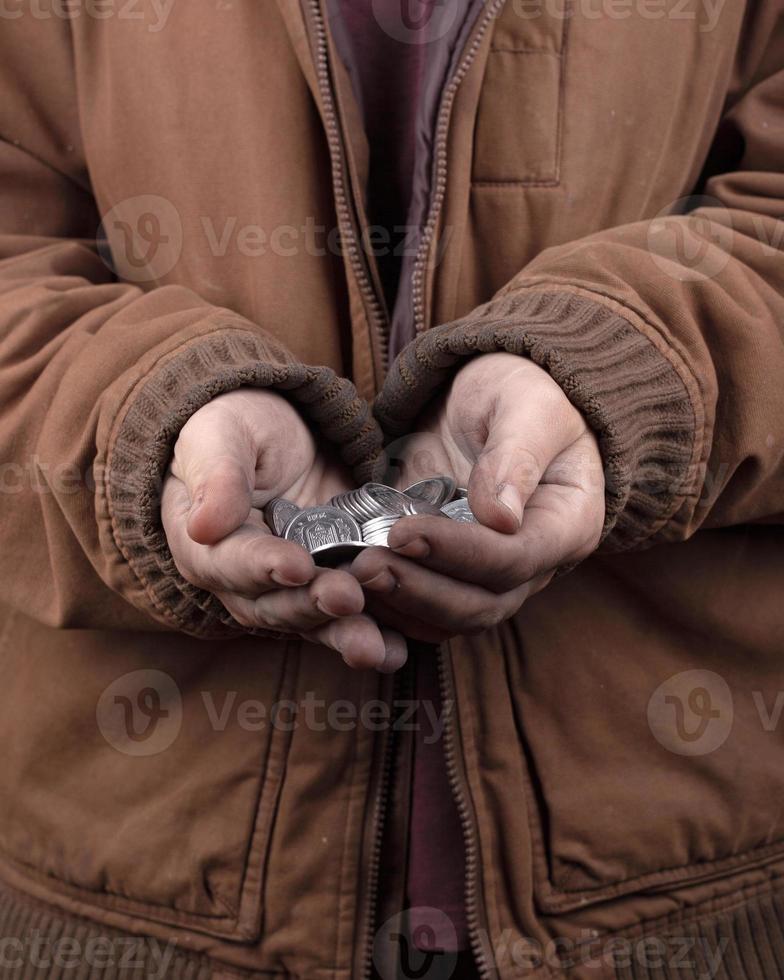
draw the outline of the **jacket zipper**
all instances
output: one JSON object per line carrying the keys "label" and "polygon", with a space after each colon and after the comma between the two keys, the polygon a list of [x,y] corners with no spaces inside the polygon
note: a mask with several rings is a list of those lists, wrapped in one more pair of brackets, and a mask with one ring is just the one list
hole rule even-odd
{"label": "jacket zipper", "polygon": [[317,80],[322,102],[323,116],[331,162],[335,204],[342,243],[359,288],[367,313],[371,346],[376,377],[376,388],[380,387],[388,367],[389,355],[389,323],[386,311],[373,286],[359,240],[356,220],[351,208],[345,182],[343,144],[331,85],[327,33],[320,0],[307,0],[313,24],[315,45],[315,65]]}
{"label": "jacket zipper", "polygon": [[434,143],[434,174],[430,209],[416,253],[411,279],[412,307],[415,332],[419,333],[426,329],[425,300],[425,274],[428,256],[438,223],[444,200],[447,180],[447,141],[451,111],[458,88],[474,60],[488,27],[504,6],[506,0],[488,0],[486,8],[479,19],[467,51],[443,93],[436,124],[436,137]]}
{"label": "jacket zipper", "polygon": [[[327,34],[320,0],[307,0],[314,27],[316,77],[322,101],[325,129],[330,154],[336,211],[345,249],[367,311],[374,362],[385,373],[389,365],[389,318],[375,291],[360,248],[356,226],[345,185],[342,139],[331,87]],[[415,331],[425,330],[424,276],[429,252],[445,198],[447,142],[451,109],[459,86],[475,58],[488,27],[503,7],[506,0],[490,0],[477,25],[467,51],[443,93],[438,115],[434,148],[434,179],[428,216],[416,254],[411,280],[412,305]],[[492,975],[480,938],[481,916],[478,897],[478,845],[471,812],[459,770],[451,712],[447,714],[444,732],[444,745],[447,774],[463,830],[466,865],[465,900],[470,943],[480,977],[484,980]],[[368,884],[364,921],[362,977],[371,977],[374,912],[376,908],[385,812],[389,796],[394,747],[392,732],[387,732],[378,792],[373,812],[374,838],[369,861]],[[438,654],[438,672],[443,704],[449,703],[452,693],[450,672],[443,647]],[[378,387],[383,378],[377,377]]]}
{"label": "jacket zipper", "polygon": [[379,780],[379,787],[373,813],[374,835],[368,870],[368,887],[365,906],[363,910],[364,933],[361,938],[362,959],[360,976],[365,980],[372,978],[373,966],[373,956],[381,856],[386,820],[386,814],[393,782],[397,743],[395,724],[397,720],[395,705],[407,703],[413,695],[411,665],[409,661],[393,678],[391,723],[385,734],[385,742],[382,752],[382,769]]}
{"label": "jacket zipper", "polygon": [[[411,281],[413,315],[415,331],[419,333],[426,329],[425,298],[425,274],[427,261],[444,202],[447,178],[447,141],[451,111],[458,88],[474,60],[489,26],[504,6],[506,0],[490,0],[477,25],[467,51],[444,92],[438,114],[434,150],[434,178],[431,205],[415,259]],[[448,780],[457,809],[463,833],[465,860],[465,911],[471,949],[479,976],[484,980],[491,978],[492,966],[488,963],[480,932],[482,922],[479,895],[479,850],[472,812],[460,772],[453,711],[446,713],[444,729],[444,754]],[[437,665],[442,707],[456,701],[447,648],[441,646],[438,651]]]}
{"label": "jacket zipper", "polygon": [[[463,833],[465,861],[465,885],[464,896],[466,917],[470,946],[479,976],[484,980],[488,980],[492,973],[481,938],[480,931],[482,923],[479,896],[479,850],[472,812],[464,787],[458,760],[458,749],[453,710],[456,700],[447,647],[442,645],[438,651],[437,668],[442,707],[445,717],[443,734],[444,740],[444,755],[448,780],[457,809]],[[450,710],[446,710],[447,705],[453,706]]]}

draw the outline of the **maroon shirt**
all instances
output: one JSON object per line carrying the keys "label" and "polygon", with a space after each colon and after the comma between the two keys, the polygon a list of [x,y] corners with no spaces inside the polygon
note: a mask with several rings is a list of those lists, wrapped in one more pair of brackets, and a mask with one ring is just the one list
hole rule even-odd
{"label": "maroon shirt", "polygon": [[[413,182],[418,150],[417,121],[421,117],[428,59],[434,59],[434,46],[446,37],[438,30],[430,32],[441,36],[428,42],[425,34],[434,8],[442,5],[438,0],[335,0],[338,17],[333,25],[338,47],[346,61],[361,108],[370,149],[368,205],[370,223],[390,230],[392,243],[403,233],[394,234],[394,228],[406,225],[411,210]],[[468,948],[464,903],[464,846],[459,818],[447,779],[442,739],[433,739],[426,713],[421,711],[415,742],[408,878],[408,897],[414,941],[421,950],[455,950]],[[434,703],[430,716],[441,717],[441,702],[436,672],[435,651],[429,651],[416,662],[416,698]],[[399,255],[377,255],[388,304],[392,309],[402,264]],[[452,927],[445,926],[443,915],[428,914],[433,907],[448,917]],[[468,11],[469,0],[448,0]],[[455,44],[458,32],[453,29],[446,41]],[[447,63],[440,51],[442,65]]]}

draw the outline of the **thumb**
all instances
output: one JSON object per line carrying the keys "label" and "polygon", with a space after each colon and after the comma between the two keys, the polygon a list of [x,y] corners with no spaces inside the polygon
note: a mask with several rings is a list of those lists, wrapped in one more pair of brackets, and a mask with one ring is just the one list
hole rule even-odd
{"label": "thumb", "polygon": [[553,460],[581,437],[586,430],[585,421],[560,388],[546,373],[537,367],[533,379],[521,384],[518,369],[500,383],[487,423],[487,440],[471,473],[468,489],[471,509],[481,524],[505,533],[514,533],[521,527],[525,507]]}
{"label": "thumb", "polygon": [[189,536],[199,544],[214,544],[241,526],[250,514],[255,475],[255,454],[249,442],[242,432],[236,419],[228,413],[207,411],[208,405],[191,418],[182,431],[175,447],[175,458],[172,468],[174,474],[184,482],[190,501],[186,527]]}
{"label": "thumb", "polygon": [[520,436],[495,438],[491,437],[471,472],[468,487],[469,504],[478,521],[485,526],[503,533],[515,533],[521,526],[525,504],[539,483],[545,467],[533,451],[520,445]]}

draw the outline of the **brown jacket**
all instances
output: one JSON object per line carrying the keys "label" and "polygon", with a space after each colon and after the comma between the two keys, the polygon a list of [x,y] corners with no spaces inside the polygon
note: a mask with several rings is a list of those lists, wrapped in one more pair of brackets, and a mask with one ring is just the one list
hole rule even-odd
{"label": "brown jacket", "polygon": [[[30,935],[72,940],[68,955],[83,963],[90,943],[108,941],[90,975],[117,976],[126,937],[143,937],[136,959],[171,976],[362,977],[369,968],[374,931],[403,899],[393,857],[380,839],[405,840],[406,735],[384,725],[307,722],[307,697],[360,707],[402,699],[406,682],[347,670],[312,646],[241,634],[215,600],[178,577],[159,523],[156,493],[179,427],[208,398],[241,384],[272,385],[299,403],[363,478],[371,472],[383,438],[403,435],[437,386],[474,351],[513,350],[548,368],[598,433],[608,472],[608,521],[601,552],[529,602],[512,622],[440,651],[444,695],[455,702],[445,734],[451,781],[464,824],[471,937],[483,976],[772,978],[784,971],[784,746],[778,718],[784,647],[782,501],[784,497],[784,35],[780,2],[486,2],[448,73],[437,114],[425,231],[407,281],[415,339],[387,369],[387,320],[372,259],[358,244],[367,156],[354,103],[319,0],[5,6],[0,28],[0,266],[3,615],[0,630],[0,928],[3,976],[52,975],[61,968],[30,952]],[[381,862],[393,866],[382,893],[377,887]],[[673,204],[696,192],[691,214]],[[257,719],[278,704],[276,723]],[[120,275],[109,268],[106,234]]]}

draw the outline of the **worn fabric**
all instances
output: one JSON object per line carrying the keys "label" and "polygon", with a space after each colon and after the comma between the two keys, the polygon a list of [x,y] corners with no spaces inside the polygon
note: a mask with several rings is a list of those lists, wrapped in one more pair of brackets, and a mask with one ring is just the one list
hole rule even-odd
{"label": "worn fabric", "polygon": [[784,753],[774,716],[781,681],[784,315],[783,32],[778,3],[629,8],[627,17],[576,5],[484,3],[445,77],[433,130],[433,165],[419,253],[400,280],[417,335],[390,366],[390,330],[374,261],[359,247],[369,166],[358,107],[319,0],[141,7],[144,17],[7,17],[0,35],[0,442],[4,463],[0,849],[1,913],[17,976],[52,975],[61,968],[30,954],[30,932],[76,941],[81,971],[113,978],[123,969],[106,951],[97,964],[89,940],[137,938],[147,963],[171,943],[166,976],[361,977],[395,950],[383,927],[404,900],[402,872],[382,845],[386,834],[405,841],[412,760],[404,735],[383,724],[331,724],[309,714],[316,703],[393,706],[411,681],[352,672],[322,650],[282,638],[250,636],[177,575],[161,529],[156,494],[181,424],[201,403],[239,384],[269,385],[289,395],[362,478],[379,468],[382,439],[391,449],[466,358],[501,348],[532,359],[549,371],[596,431],[608,474],[607,522],[600,552],[544,590],[497,630],[450,641],[438,653],[441,696],[454,707],[443,736],[448,777],[463,829],[467,923],[478,972],[503,978],[698,977],[717,954],[716,977],[764,980],[782,971],[781,886],[784,832],[779,789]]}

